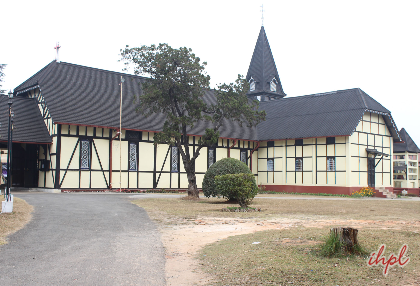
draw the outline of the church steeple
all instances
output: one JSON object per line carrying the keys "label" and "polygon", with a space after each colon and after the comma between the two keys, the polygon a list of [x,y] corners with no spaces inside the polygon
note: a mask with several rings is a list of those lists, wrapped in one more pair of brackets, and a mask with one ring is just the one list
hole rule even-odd
{"label": "church steeple", "polygon": [[253,98],[257,98],[262,101],[265,101],[282,98],[286,95],[283,90],[277,70],[265,31],[262,25],[258,38],[248,70],[246,78],[250,84],[250,89],[248,96]]}

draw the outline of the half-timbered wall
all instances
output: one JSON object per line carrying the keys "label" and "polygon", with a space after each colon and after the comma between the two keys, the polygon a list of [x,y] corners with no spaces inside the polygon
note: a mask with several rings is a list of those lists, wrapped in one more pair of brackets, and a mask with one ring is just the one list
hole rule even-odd
{"label": "half-timbered wall", "polygon": [[348,156],[350,159],[349,171],[350,170],[349,178],[351,186],[368,186],[368,155],[365,148],[374,149],[378,151],[390,155],[387,157],[376,156],[375,161],[375,187],[383,186],[388,187],[393,187],[392,178],[393,169],[392,164],[392,157],[393,139],[388,129],[382,116],[376,113],[366,112],[357,127],[355,132],[349,137],[350,149],[350,153]]}
{"label": "half-timbered wall", "polygon": [[[44,120],[44,123],[49,133],[52,138],[52,144],[38,145],[38,187],[54,188],[55,182],[55,175],[57,155],[56,151],[57,145],[57,124],[55,124],[51,116],[47,105],[45,100],[39,87],[36,87],[27,91],[27,96],[30,98],[35,98],[40,112]],[[41,167],[42,163],[48,165],[48,168],[42,169]],[[46,169],[49,171],[44,171]]]}
{"label": "half-timbered wall", "polygon": [[345,174],[346,170],[346,137],[329,137],[327,142],[327,138],[323,138],[315,138],[292,140],[283,140],[263,142],[261,143],[258,154],[258,176],[260,184],[279,185],[346,185],[346,178]]}
{"label": "half-timbered wall", "polygon": [[[258,151],[258,184],[278,186],[284,185],[305,186],[363,187],[368,185],[368,155],[365,148],[375,149],[379,152],[392,155],[392,138],[382,116],[376,113],[366,112],[352,135],[339,137],[329,137],[261,142]],[[377,156],[375,160],[375,186],[392,187],[392,156],[385,157]]]}
{"label": "half-timbered wall", "polygon": [[[42,187],[54,187],[62,189],[104,189],[112,187],[114,189],[120,188],[120,181],[122,189],[149,189],[153,188],[166,189],[176,189],[189,187],[187,177],[179,151],[174,147],[164,144],[155,145],[153,140],[154,132],[129,131],[123,130],[121,136],[121,146],[117,131],[105,128],[68,125],[62,125],[57,128],[59,132],[54,140],[53,149],[59,144],[60,153],[59,167],[56,171],[55,166],[48,172],[43,172],[42,176],[51,177]],[[205,147],[201,149],[195,165],[197,185],[200,189],[206,171],[211,164],[218,160],[227,157],[230,149],[230,157],[241,159],[250,166],[251,161],[257,162],[256,151],[250,159],[251,151],[256,147],[256,143],[251,141],[224,139],[220,138],[217,145],[212,148]],[[191,155],[197,147],[199,137],[188,136]],[[252,167],[256,176],[256,162]],[[40,159],[45,157],[45,152],[40,155]]]}

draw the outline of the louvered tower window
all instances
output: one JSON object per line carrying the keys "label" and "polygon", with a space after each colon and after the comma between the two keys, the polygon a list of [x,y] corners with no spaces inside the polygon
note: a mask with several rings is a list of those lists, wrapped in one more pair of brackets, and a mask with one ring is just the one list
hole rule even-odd
{"label": "louvered tower window", "polygon": [[250,92],[255,91],[255,82],[253,78],[251,77],[250,82],[249,80],[250,87],[250,91],[252,91]]}
{"label": "louvered tower window", "polygon": [[270,83],[270,91],[275,92],[276,92],[277,88],[277,82],[275,78],[273,78]]}

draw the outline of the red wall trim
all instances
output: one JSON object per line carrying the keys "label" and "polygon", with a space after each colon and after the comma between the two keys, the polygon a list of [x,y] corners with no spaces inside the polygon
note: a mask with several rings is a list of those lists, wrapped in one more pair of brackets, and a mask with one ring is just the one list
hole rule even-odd
{"label": "red wall trim", "polygon": [[[336,194],[351,195],[352,192],[360,190],[362,188],[359,186],[351,187],[329,186],[314,186],[292,185],[264,185],[267,191],[283,192],[292,193],[317,193]],[[375,197],[382,197],[376,189]],[[394,188],[390,187],[386,187],[387,190],[393,191]]]}
{"label": "red wall trim", "polygon": [[398,195],[401,195],[402,190],[406,190],[408,194],[413,194],[417,196],[420,196],[420,188],[394,188],[394,193]]}
{"label": "red wall trim", "polygon": [[351,193],[352,192],[360,189],[360,187],[349,187],[327,186],[314,186],[292,185],[264,185],[267,191],[283,192],[292,193],[320,193],[335,194],[339,194],[350,195]]}

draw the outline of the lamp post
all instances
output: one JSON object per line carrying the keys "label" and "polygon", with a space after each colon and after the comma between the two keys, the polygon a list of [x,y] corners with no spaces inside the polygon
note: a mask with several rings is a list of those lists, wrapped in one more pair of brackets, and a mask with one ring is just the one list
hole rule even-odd
{"label": "lamp post", "polygon": [[10,197],[11,177],[11,169],[10,171],[11,163],[11,159],[12,161],[11,155],[12,145],[11,147],[12,141],[11,143],[12,139],[11,136],[12,136],[11,132],[12,128],[12,107],[13,101],[12,103],[13,94],[10,90],[8,94],[9,101],[8,99],[9,111],[8,134],[8,143],[7,164],[7,186],[5,194],[5,197],[6,201],[10,201]]}
{"label": "lamp post", "polygon": [[122,133],[122,127],[121,123],[122,119],[122,97],[123,87],[122,87],[125,80],[121,75],[120,80],[121,80],[120,87],[120,114],[119,119],[120,127],[119,132],[120,130],[119,138],[120,144],[119,149],[120,147],[120,185],[119,192],[121,192],[122,180],[122,164],[121,166],[122,161],[121,156],[122,158],[122,147],[121,143]]}

